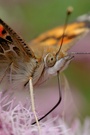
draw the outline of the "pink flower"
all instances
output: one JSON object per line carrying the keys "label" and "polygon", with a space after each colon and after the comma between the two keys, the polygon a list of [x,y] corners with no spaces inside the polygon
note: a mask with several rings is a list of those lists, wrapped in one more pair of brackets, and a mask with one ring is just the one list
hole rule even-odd
{"label": "pink flower", "polygon": [[[3,96],[3,94],[1,91],[0,96],[0,135],[38,135],[38,130],[37,125],[31,125],[33,118],[33,113],[32,113],[30,108],[27,109],[24,104],[23,106],[22,103],[19,102],[14,108],[13,104],[14,106],[14,98],[13,100],[9,100],[10,96]],[[89,135],[90,133],[90,119],[88,118],[87,118],[82,126],[79,120],[77,120],[73,123],[71,127],[69,127],[69,125],[60,118],[58,117],[53,118],[50,115],[49,120],[47,116],[47,118],[44,122],[40,122],[41,134],[42,135]]]}

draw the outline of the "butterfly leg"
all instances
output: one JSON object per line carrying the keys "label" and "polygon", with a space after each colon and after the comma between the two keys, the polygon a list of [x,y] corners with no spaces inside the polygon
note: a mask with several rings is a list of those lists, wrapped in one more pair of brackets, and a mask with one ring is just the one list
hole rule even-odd
{"label": "butterfly leg", "polygon": [[38,127],[39,135],[41,131],[40,129],[40,125],[36,114],[35,108],[35,104],[34,97],[33,90],[32,77],[30,77],[29,83],[29,87],[31,100],[31,105],[32,109],[35,119],[36,123]]}
{"label": "butterfly leg", "polygon": [[[43,116],[39,119],[37,120],[40,121],[46,117],[48,115],[60,104],[62,99],[61,88],[60,80],[59,71],[57,73],[58,85],[59,94],[59,98],[57,102],[54,106],[55,107],[53,107]],[[37,122],[36,121],[31,124],[33,125],[37,123]]]}

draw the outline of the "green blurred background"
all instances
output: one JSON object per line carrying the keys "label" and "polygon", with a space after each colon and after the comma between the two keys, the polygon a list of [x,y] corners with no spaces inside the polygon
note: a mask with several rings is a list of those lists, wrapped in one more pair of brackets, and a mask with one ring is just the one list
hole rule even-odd
{"label": "green blurred background", "polygon": [[[70,22],[76,18],[78,16],[89,12],[90,10],[90,0],[7,0],[0,0],[0,17],[16,30],[27,42],[31,41],[29,40],[35,37],[41,33],[46,31],[59,25],[63,24],[65,21],[66,14],[66,10],[68,6],[73,6],[74,10],[69,20],[69,22]],[[83,116],[90,115],[90,66],[89,69],[87,63],[85,63],[85,61],[80,60],[82,61],[75,60],[77,61],[72,62],[68,69],[65,72],[65,74],[69,82],[69,84],[74,85],[79,91],[84,98],[85,102],[84,107],[84,109],[82,113]]]}

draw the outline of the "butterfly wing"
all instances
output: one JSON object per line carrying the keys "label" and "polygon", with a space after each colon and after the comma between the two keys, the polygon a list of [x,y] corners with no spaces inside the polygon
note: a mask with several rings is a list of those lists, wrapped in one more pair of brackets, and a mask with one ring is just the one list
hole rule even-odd
{"label": "butterfly wing", "polygon": [[[13,72],[11,73],[12,77],[12,80],[16,80],[27,81],[30,76],[32,76],[33,73],[36,66],[36,59],[33,52],[30,48],[28,48],[27,44],[24,42],[22,38],[18,36],[18,34],[11,29],[5,22],[0,19],[0,81],[1,79],[0,83],[2,81],[3,77],[8,76],[9,76],[8,80],[9,78],[10,80],[10,72]],[[14,78],[13,76],[14,74]]]}
{"label": "butterfly wing", "polygon": [[4,52],[0,51],[1,55],[3,53],[5,55],[6,55],[6,52],[10,52],[11,51],[17,54],[17,57],[23,56],[23,57],[26,61],[26,58],[29,59],[27,58],[34,57],[34,55],[31,49],[29,48],[28,47],[24,40],[20,37],[19,37],[17,33],[12,30],[5,22],[0,19],[0,48],[3,48],[0,50],[4,49],[3,50],[3,51]]}
{"label": "butterfly wing", "polygon": [[[83,15],[85,16],[81,16],[76,20],[77,21],[68,25],[67,26],[66,31],[65,29],[65,34],[64,34],[65,36],[63,41],[62,50],[66,51],[70,49],[74,42],[78,40],[81,36],[82,38],[82,35],[88,32],[90,28],[89,22],[90,23],[89,17],[90,17],[89,15]],[[44,43],[44,46],[46,43],[46,46],[51,46],[51,47],[56,45],[59,46],[61,45],[61,39],[63,34],[64,28],[64,26],[60,26],[60,27],[55,28],[44,33],[39,36],[31,41],[30,44]]]}

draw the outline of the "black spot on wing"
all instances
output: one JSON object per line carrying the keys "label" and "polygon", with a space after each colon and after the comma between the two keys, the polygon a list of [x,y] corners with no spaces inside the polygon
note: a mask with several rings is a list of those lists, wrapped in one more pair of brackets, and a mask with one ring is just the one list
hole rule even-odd
{"label": "black spot on wing", "polygon": [[71,35],[66,37],[69,39],[73,39],[79,35]]}
{"label": "black spot on wing", "polygon": [[6,39],[10,41],[10,42],[14,42],[13,41],[9,35],[5,37],[7,38]]}
{"label": "black spot on wing", "polygon": [[3,29],[2,34],[6,34],[6,31],[4,30]]}
{"label": "black spot on wing", "polygon": [[60,35],[57,39],[55,36],[50,36],[46,37],[41,40],[40,41],[40,42],[44,42],[50,39],[54,39],[57,40],[61,38],[61,37]]}
{"label": "black spot on wing", "polygon": [[[58,41],[64,36],[62,35],[58,36],[48,36],[44,38],[41,40],[40,41],[40,42],[44,42],[50,39],[54,39],[54,40]],[[64,37],[67,37],[67,34],[65,34]]]}
{"label": "black spot on wing", "polygon": [[10,48],[8,44],[10,43],[6,40],[0,37],[0,44],[4,50],[9,50]]}

